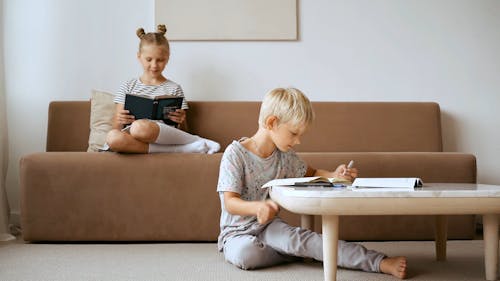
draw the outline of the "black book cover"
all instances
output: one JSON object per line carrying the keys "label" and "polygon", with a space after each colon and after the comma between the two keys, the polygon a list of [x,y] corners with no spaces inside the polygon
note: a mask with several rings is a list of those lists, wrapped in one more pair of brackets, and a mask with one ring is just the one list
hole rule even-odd
{"label": "black book cover", "polygon": [[130,114],[134,116],[136,120],[143,119],[159,120],[163,120],[167,125],[177,126],[177,124],[168,118],[168,114],[171,112],[181,108],[183,99],[182,97],[177,97],[169,95],[167,96],[161,96],[153,97],[129,94],[127,94],[125,98],[125,109],[130,111]]}

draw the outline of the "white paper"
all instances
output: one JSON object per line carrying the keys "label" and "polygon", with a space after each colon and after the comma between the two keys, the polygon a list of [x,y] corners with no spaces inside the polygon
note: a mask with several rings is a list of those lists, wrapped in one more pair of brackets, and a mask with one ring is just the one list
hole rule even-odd
{"label": "white paper", "polygon": [[416,187],[420,187],[424,184],[420,178],[356,178],[353,183],[352,186],[356,188],[405,188],[412,189]]}

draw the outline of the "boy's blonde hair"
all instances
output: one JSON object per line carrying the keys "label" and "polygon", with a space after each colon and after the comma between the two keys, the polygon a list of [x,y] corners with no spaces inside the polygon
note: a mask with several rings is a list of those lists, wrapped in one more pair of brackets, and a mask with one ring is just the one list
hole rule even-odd
{"label": "boy's blonde hair", "polygon": [[268,92],[264,98],[260,108],[259,121],[259,125],[264,128],[265,126],[266,119],[271,116],[276,116],[278,119],[278,125],[281,124],[290,122],[292,126],[303,125],[310,125],[314,119],[314,113],[309,99],[299,90],[295,88],[277,88]]}

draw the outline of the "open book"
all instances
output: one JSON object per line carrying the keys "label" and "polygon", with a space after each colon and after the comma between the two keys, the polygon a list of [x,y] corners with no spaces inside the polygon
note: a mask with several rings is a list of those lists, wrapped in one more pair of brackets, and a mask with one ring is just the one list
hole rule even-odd
{"label": "open book", "polygon": [[151,96],[136,94],[126,94],[125,100],[125,104],[124,108],[130,111],[130,114],[134,116],[136,120],[141,119],[162,120],[168,125],[175,126],[178,124],[170,120],[168,116],[170,112],[176,111],[176,109],[180,109],[182,105],[183,97],[180,97],[171,95]]}
{"label": "open book", "polygon": [[275,186],[328,186],[332,187],[338,185],[349,185],[352,183],[347,180],[339,178],[330,178],[315,176],[317,177],[288,178],[271,180],[263,185],[262,188],[265,188]]}
{"label": "open book", "polygon": [[422,187],[424,182],[419,178],[356,178],[352,184],[352,189],[355,190],[412,190],[415,188]]}

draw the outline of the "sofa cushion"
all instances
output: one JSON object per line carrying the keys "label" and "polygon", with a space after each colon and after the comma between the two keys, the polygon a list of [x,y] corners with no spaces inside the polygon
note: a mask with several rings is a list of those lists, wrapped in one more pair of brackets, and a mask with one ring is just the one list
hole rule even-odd
{"label": "sofa cushion", "polygon": [[91,104],[90,123],[90,133],[88,141],[89,145],[87,151],[90,152],[96,152],[104,145],[107,133],[111,130],[112,126],[112,121],[115,111],[115,104],[113,101],[114,95],[108,92],[97,90],[92,90]]}
{"label": "sofa cushion", "polygon": [[[221,204],[216,190],[222,153],[213,154],[183,153],[136,154],[68,152],[34,153],[21,158],[19,171],[20,181],[21,222],[24,240],[31,241],[216,241],[219,231]],[[405,177],[419,175],[424,182],[465,182],[472,183],[476,181],[475,157],[469,154],[441,152],[429,153],[416,152],[386,153],[322,153],[299,153],[300,157],[313,167],[320,168],[330,167],[353,159],[364,177]],[[343,216],[340,221],[339,238],[346,240],[411,240],[434,239],[434,216]],[[470,239],[474,237],[474,215],[450,216],[448,235],[449,239]],[[292,225],[299,225],[300,217],[282,208],[279,216]],[[319,215],[315,224],[316,231],[322,230]]]}

